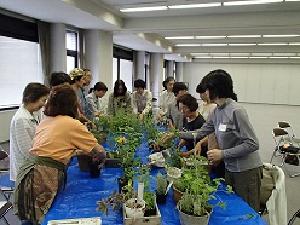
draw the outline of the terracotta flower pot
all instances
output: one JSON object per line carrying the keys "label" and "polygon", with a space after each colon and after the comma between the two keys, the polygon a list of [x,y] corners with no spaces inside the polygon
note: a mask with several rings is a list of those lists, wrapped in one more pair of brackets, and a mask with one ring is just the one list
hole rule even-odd
{"label": "terracotta flower pot", "polygon": [[182,192],[178,190],[173,186],[173,198],[176,203],[177,204],[181,198],[183,194]]}

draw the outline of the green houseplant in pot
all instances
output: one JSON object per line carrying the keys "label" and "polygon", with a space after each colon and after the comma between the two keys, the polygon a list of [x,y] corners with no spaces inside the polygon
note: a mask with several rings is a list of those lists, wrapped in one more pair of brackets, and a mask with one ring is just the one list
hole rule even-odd
{"label": "green houseplant in pot", "polygon": [[154,215],[156,215],[156,200],[155,202],[156,197],[155,193],[149,192],[144,192],[145,209],[145,213],[144,216],[147,217]]}
{"label": "green houseplant in pot", "polygon": [[[214,199],[213,193],[217,190],[220,183],[220,179],[213,180],[212,182],[208,182],[199,177],[195,179],[190,183],[190,188],[184,192],[179,201],[177,206],[179,211],[179,214],[181,225],[208,225],[209,216],[212,210],[212,206],[209,202],[209,200]],[[225,207],[223,202],[218,202],[217,205],[221,207]]]}
{"label": "green houseplant in pot", "polygon": [[157,203],[162,204],[166,202],[167,192],[167,187],[168,185],[167,178],[160,173],[158,173],[156,179],[156,183],[157,187],[156,192],[156,199]]}
{"label": "green houseplant in pot", "polygon": [[211,207],[207,205],[202,195],[193,195],[186,191],[182,196],[178,203],[179,216],[181,225],[206,225],[208,224],[209,216],[211,211]]}

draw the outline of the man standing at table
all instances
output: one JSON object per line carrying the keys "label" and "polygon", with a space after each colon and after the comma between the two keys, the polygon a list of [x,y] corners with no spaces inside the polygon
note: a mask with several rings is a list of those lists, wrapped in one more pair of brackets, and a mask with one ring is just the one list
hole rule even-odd
{"label": "man standing at table", "polygon": [[[225,179],[226,183],[232,186],[236,193],[240,196],[254,209],[258,212],[260,207],[260,191],[261,181],[262,163],[258,152],[259,148],[258,141],[252,126],[249,121],[246,110],[231,98],[234,96],[232,80],[230,75],[225,70],[214,70],[207,75],[207,92],[210,100],[217,104],[217,108],[213,111],[211,116],[209,119],[197,133],[197,138],[202,138],[209,134],[214,132],[219,144],[219,149],[215,149],[209,150],[207,154],[209,161],[214,163],[224,159],[225,166]],[[181,133],[181,138],[193,138],[192,133]]]}

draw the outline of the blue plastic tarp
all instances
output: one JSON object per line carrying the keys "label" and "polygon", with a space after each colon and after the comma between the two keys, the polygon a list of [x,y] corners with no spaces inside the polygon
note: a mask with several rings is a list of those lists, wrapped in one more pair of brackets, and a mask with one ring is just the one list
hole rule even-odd
{"label": "blue plastic tarp", "polygon": [[[43,225],[47,225],[47,221],[52,220],[72,218],[102,217],[103,225],[119,225],[123,224],[121,211],[117,211],[109,210],[109,214],[105,215],[98,211],[96,202],[104,197],[108,197],[113,191],[118,191],[118,185],[117,180],[122,174],[121,168],[104,168],[101,173],[100,177],[95,179],[90,178],[89,173],[85,173],[80,171],[75,158],[70,164],[68,171],[68,180],[65,189],[58,194],[51,208],[45,217]],[[228,194],[225,190],[223,184],[218,191],[214,195],[216,199],[214,203],[221,201],[225,203],[225,207],[221,208],[217,206],[214,208],[209,221],[209,225],[266,225],[262,218],[245,202],[235,194]],[[167,202],[158,206],[160,210],[162,218],[161,225],[180,225],[179,217],[173,197],[172,188],[168,193]],[[144,164],[147,162],[150,152],[147,143],[143,143],[136,152],[136,156],[141,158]],[[150,190],[155,191],[156,185],[156,181],[155,177],[158,172],[165,173],[164,169],[154,168],[151,171]]]}

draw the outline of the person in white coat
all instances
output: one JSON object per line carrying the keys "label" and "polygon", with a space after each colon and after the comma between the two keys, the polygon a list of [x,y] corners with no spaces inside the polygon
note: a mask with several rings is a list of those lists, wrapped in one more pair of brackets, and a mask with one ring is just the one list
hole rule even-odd
{"label": "person in white coat", "polygon": [[146,90],[145,89],[146,85],[145,81],[139,79],[134,81],[134,88],[136,89],[132,94],[132,102],[133,112],[134,114],[138,114],[140,119],[143,119],[144,115],[150,112],[151,111],[152,103],[152,95],[150,91]]}
{"label": "person in white coat", "polygon": [[160,109],[158,114],[157,117],[158,120],[161,120],[163,116],[165,116],[168,110],[168,106],[169,104],[173,104],[175,100],[175,97],[173,91],[173,86],[175,82],[175,79],[172,77],[167,77],[167,78],[163,83],[163,87],[167,90],[162,91],[162,92],[160,95]]}
{"label": "person in white coat", "polygon": [[10,130],[10,180],[15,181],[18,170],[22,165],[25,161],[32,160],[32,157],[29,153],[29,149],[31,149],[33,140],[35,133],[35,129],[39,122],[34,115],[34,113],[40,110],[44,106],[48,96],[50,92],[49,88],[39,83],[29,83],[25,88],[23,92],[23,97],[22,104],[19,108],[16,113],[13,117],[11,121]]}

